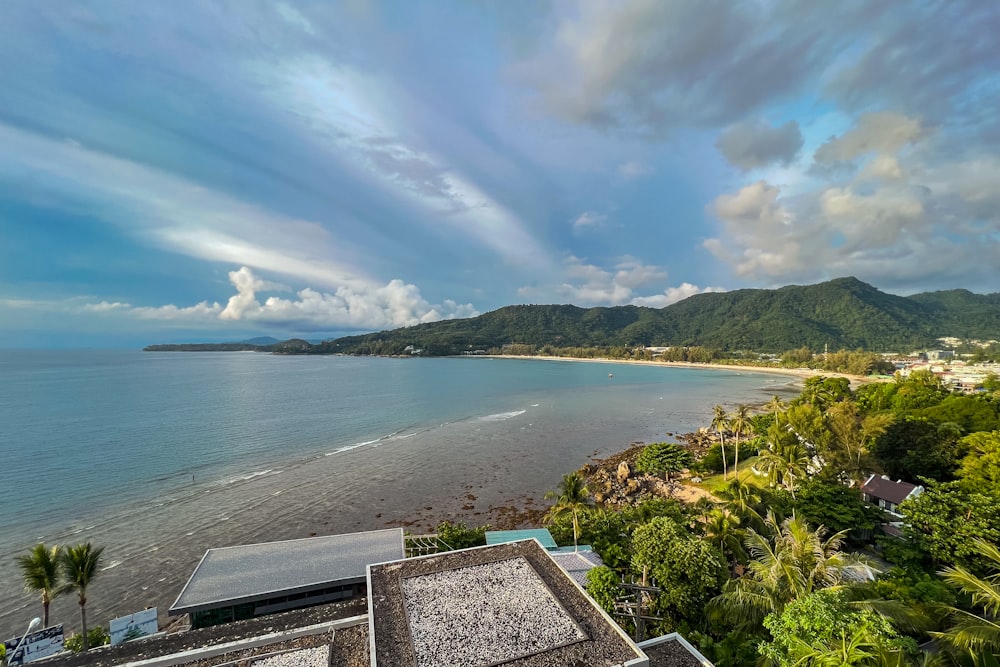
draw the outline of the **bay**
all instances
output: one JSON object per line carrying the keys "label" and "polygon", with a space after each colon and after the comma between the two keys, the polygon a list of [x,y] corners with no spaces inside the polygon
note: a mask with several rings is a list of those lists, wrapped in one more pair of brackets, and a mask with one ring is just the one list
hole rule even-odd
{"label": "bay", "polygon": [[[417,533],[446,518],[485,522],[496,507],[537,501],[567,472],[637,441],[651,442],[705,425],[714,403],[762,402],[795,381],[787,377],[732,371],[518,359],[464,358],[404,359],[315,356],[288,357],[253,353],[144,353],[136,351],[18,351],[0,351],[0,518],[0,633],[14,634],[41,610],[35,596],[24,593],[13,558],[38,542],[66,544],[88,541],[105,546],[104,567],[88,594],[88,617],[106,625],[108,617],[156,605],[164,615],[206,548],[405,525]],[[76,602],[62,597],[53,606],[52,621],[78,625]]]}

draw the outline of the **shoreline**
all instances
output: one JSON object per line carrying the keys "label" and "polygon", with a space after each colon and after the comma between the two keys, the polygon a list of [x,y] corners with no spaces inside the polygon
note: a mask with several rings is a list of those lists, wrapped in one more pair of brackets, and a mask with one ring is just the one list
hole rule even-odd
{"label": "shoreline", "polygon": [[[666,432],[682,433],[697,427],[714,400],[732,404],[767,400],[761,385],[772,383],[775,391],[790,389],[796,373],[781,371],[789,380],[738,377],[739,369],[730,376],[694,378],[664,403],[659,379],[648,385],[610,385],[602,381],[581,386],[518,390],[514,404],[478,409],[464,419],[401,429],[397,437],[342,452],[324,444],[301,454],[248,461],[248,474],[209,476],[198,469],[198,484],[191,484],[189,475],[171,477],[155,494],[127,503],[59,519],[8,541],[11,557],[39,541],[68,543],[85,538],[108,547],[100,578],[89,594],[88,615],[105,623],[105,616],[126,614],[143,607],[156,606],[165,622],[167,608],[207,548],[403,526],[414,533],[430,530],[442,520],[510,527],[523,523],[536,524],[550,503],[541,500],[544,493],[555,488],[562,474],[628,448],[632,441],[655,442]],[[16,626],[21,617],[35,614],[36,598],[9,585],[0,599],[0,626]],[[52,615],[74,632],[79,614],[74,601],[67,595],[54,601]],[[569,359],[575,361],[667,366],[661,362]],[[16,573],[12,558],[0,565],[0,573],[15,582]],[[519,408],[528,407],[509,419],[493,419],[494,412]],[[496,376],[519,378],[533,374],[509,367]],[[460,373],[472,383],[494,375],[476,371]],[[696,389],[711,385],[711,394]]]}
{"label": "shoreline", "polygon": [[602,358],[587,358],[554,356],[494,355],[477,355],[472,358],[511,359],[554,361],[653,366],[667,368],[679,368],[713,370],[728,370],[744,373],[760,373],[774,375],[783,375],[803,379],[820,376],[825,377],[840,377],[847,378],[853,385],[880,381],[872,376],[862,376],[817,369],[796,368],[792,369],[773,367],[735,364],[710,364],[691,362],[671,362],[625,359],[621,360]]}

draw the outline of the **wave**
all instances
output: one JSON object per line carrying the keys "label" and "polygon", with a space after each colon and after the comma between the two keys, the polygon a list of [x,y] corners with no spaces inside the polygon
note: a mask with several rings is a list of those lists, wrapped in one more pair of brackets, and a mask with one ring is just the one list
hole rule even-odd
{"label": "wave", "polygon": [[479,421],[504,421],[524,414],[527,410],[518,410],[520,411],[515,411],[493,414],[479,417]]}
{"label": "wave", "polygon": [[367,445],[371,445],[379,442],[381,439],[382,438],[371,440],[344,446],[337,449],[331,452],[326,453],[324,456],[330,456],[347,451],[359,448]]}
{"label": "wave", "polygon": [[283,471],[279,470],[267,469],[268,470],[257,471],[244,475],[231,478],[225,481],[224,484],[231,484],[254,479],[258,477],[281,474]]}
{"label": "wave", "polygon": [[122,564],[123,561],[119,560],[114,560],[106,566],[102,568],[101,567],[101,571],[104,571],[112,569]]}

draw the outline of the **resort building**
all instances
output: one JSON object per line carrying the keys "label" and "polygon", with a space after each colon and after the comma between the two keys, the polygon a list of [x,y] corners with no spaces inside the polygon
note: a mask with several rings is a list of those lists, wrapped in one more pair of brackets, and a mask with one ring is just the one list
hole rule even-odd
{"label": "resort building", "polygon": [[207,551],[169,610],[170,616],[190,614],[193,629],[366,595],[366,569],[369,564],[404,558],[404,536],[401,528],[390,529],[212,549]]}

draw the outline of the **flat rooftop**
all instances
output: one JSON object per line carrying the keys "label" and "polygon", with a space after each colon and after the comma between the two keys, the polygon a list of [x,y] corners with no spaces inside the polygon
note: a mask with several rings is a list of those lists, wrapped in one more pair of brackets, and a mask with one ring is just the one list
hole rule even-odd
{"label": "flat rooftop", "polygon": [[500,544],[533,539],[537,539],[544,549],[553,550],[558,548],[556,542],[547,529],[542,528],[540,529],[528,529],[496,531],[486,531],[485,536],[487,545]]}
{"label": "flat rooftop", "polygon": [[556,551],[549,554],[557,564],[564,569],[571,578],[584,589],[587,583],[587,574],[591,569],[603,565],[603,561],[597,553],[592,551]]}
{"label": "flat rooftop", "polygon": [[205,554],[168,612],[174,615],[250,602],[338,585],[365,582],[367,565],[403,558],[405,554],[402,528],[389,529],[210,549]]}
{"label": "flat rooftop", "polygon": [[530,540],[461,550],[369,566],[369,631],[372,667],[486,667],[502,664],[511,667],[543,667],[551,665],[574,665],[579,667],[646,666],[649,660],[612,620],[566,574],[536,540]]}

